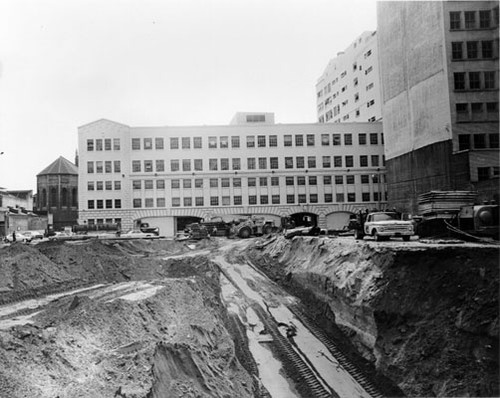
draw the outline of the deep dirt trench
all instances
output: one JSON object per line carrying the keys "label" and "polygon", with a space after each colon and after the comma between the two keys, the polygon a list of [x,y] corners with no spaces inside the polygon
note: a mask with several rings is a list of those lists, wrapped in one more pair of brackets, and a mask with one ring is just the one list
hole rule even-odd
{"label": "deep dirt trench", "polygon": [[295,238],[291,240],[279,239],[263,248],[250,250],[246,254],[249,259],[269,276],[292,293],[301,298],[316,321],[332,334],[348,337],[369,364],[361,362],[358,366],[373,366],[381,374],[395,382],[407,396],[439,396],[499,396],[499,246],[485,246],[470,244],[447,245],[362,242],[347,238],[341,239]]}
{"label": "deep dirt trench", "polygon": [[[194,243],[170,241],[86,242],[80,244],[48,243],[34,246],[17,244],[0,248],[0,397],[269,397],[257,364],[249,349],[248,328],[224,303],[221,285],[221,268],[213,260],[221,245],[233,245],[229,240],[213,239]],[[337,342],[346,356],[373,381],[386,396],[498,396],[498,248],[474,245],[450,246],[360,243],[350,239],[298,238],[287,240],[280,237],[272,241],[249,240],[244,249],[231,252],[234,260],[249,261],[302,301],[307,316]],[[89,289],[43,301],[39,297],[76,288]],[[290,379],[290,390],[301,393]]]}

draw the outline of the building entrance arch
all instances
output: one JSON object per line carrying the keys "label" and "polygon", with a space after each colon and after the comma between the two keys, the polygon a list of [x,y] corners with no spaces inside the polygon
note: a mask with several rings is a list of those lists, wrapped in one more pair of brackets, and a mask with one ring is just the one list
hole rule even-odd
{"label": "building entrance arch", "polygon": [[329,231],[341,231],[347,228],[349,222],[350,216],[355,213],[347,211],[339,211],[328,214],[326,217],[326,226]]}

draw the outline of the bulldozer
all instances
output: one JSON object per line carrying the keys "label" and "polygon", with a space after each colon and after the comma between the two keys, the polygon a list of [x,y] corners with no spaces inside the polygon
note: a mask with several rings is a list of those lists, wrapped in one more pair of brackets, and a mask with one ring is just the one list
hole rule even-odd
{"label": "bulldozer", "polygon": [[270,234],[276,230],[276,226],[273,220],[267,220],[263,217],[252,216],[252,217],[234,222],[231,228],[230,235],[232,236],[236,236],[240,238],[248,238],[252,236],[258,236]]}

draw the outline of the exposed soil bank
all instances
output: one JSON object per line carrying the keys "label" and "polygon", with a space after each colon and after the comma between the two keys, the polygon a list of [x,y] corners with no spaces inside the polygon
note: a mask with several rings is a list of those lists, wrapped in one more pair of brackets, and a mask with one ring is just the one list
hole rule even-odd
{"label": "exposed soil bank", "polygon": [[[129,280],[148,280],[159,288],[151,295],[130,294],[118,298],[109,292],[103,295],[82,293],[77,296],[61,298],[50,303],[32,318],[32,323],[0,330],[0,397],[61,397],[151,397],[214,397],[225,398],[258,396],[255,376],[244,369],[250,359],[238,357],[235,339],[227,330],[242,327],[233,318],[230,323],[226,309],[220,299],[219,270],[203,256],[187,257],[182,260],[162,260],[156,256],[191,251],[188,247],[176,242],[128,242],[117,244],[103,244],[99,242],[87,242],[80,245],[58,243],[34,246],[14,245],[0,249],[0,270],[6,277],[0,281],[4,295],[32,292],[46,285],[72,286],[75,280],[87,282],[125,282]],[[203,242],[199,246],[208,245],[216,248],[216,242]],[[239,342],[244,342],[244,337],[238,336]]]}
{"label": "exposed soil bank", "polygon": [[351,238],[326,239],[297,237],[291,240],[281,238],[259,250],[247,254],[262,270],[303,299],[318,322],[328,327],[328,320],[334,321],[351,340],[364,357],[375,364],[377,370],[394,381],[409,396],[499,396],[499,248],[479,245],[436,245],[357,242]]}

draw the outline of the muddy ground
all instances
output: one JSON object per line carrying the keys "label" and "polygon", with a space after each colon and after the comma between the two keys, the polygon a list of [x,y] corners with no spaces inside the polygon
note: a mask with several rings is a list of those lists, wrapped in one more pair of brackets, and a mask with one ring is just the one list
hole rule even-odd
{"label": "muddy ground", "polygon": [[[213,239],[192,243],[160,240],[111,242],[87,241],[80,243],[49,242],[36,245],[15,244],[0,248],[0,397],[228,397],[269,397],[259,380],[256,363],[249,355],[245,326],[229,313],[221,299],[220,270],[209,258],[226,240]],[[350,237],[337,239],[297,237],[290,240],[279,237],[268,240],[251,240],[250,249],[235,255],[249,260],[304,303],[310,316],[329,333],[345,343],[342,347],[358,365],[382,384],[387,382],[386,395],[429,396],[499,396],[499,298],[499,248],[491,246],[356,241]],[[90,290],[41,303],[38,298],[70,289]],[[12,315],[5,312],[12,304],[31,299],[34,303]],[[396,389],[389,386],[394,381]]]}
{"label": "muddy ground", "polygon": [[[162,260],[160,256],[180,254],[191,250],[186,244],[169,241],[134,241],[106,244],[95,241],[78,244],[49,243],[32,246],[17,244],[0,249],[1,289],[5,297],[30,298],[48,286],[58,290],[68,287],[107,283],[113,287],[132,280],[154,281],[157,293],[143,299],[116,299],[112,290],[89,297],[85,294],[61,298],[50,303],[41,312],[32,314],[31,323],[0,329],[0,397],[209,397],[250,397],[256,394],[255,378],[247,372],[236,355],[233,339],[226,329],[227,314],[220,301],[219,271],[202,256],[184,258],[182,262]],[[217,247],[214,241],[197,242],[197,249]]]}
{"label": "muddy ground", "polygon": [[499,395],[499,247],[461,243],[453,244],[432,244],[393,242],[380,243],[342,238],[335,239],[297,238],[290,240],[280,238],[263,248],[253,250],[247,254],[265,273],[294,294],[300,297],[318,322],[333,333],[338,325],[357,347],[358,351],[382,373],[397,383],[407,396],[490,397]]}

